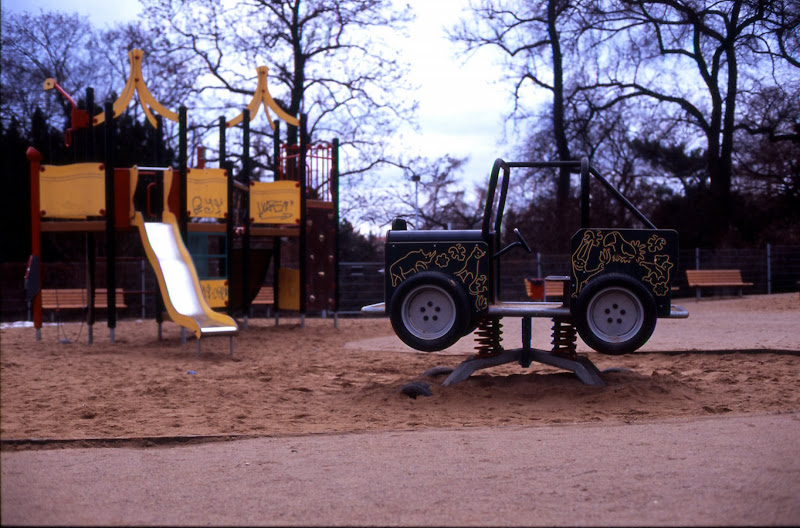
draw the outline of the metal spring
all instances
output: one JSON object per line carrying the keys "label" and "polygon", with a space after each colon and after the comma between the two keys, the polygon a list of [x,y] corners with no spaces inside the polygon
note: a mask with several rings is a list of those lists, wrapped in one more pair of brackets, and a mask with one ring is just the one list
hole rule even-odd
{"label": "metal spring", "polygon": [[490,318],[481,320],[476,331],[476,350],[479,357],[485,357],[499,354],[502,350],[501,342],[502,328],[502,324],[498,318]]}
{"label": "metal spring", "polygon": [[565,356],[574,356],[576,352],[577,331],[575,326],[571,322],[559,319],[554,319],[553,323],[552,340],[552,353]]}

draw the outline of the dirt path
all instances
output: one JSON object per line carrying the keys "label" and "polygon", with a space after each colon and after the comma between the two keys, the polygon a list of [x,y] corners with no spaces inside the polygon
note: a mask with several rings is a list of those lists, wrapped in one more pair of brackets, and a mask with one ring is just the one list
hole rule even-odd
{"label": "dirt path", "polygon": [[535,525],[797,525],[800,521],[800,459],[797,455],[800,415],[794,414],[734,416],[649,423],[487,428],[265,438],[160,449],[97,449],[42,450],[2,453],[2,524],[51,525]]}

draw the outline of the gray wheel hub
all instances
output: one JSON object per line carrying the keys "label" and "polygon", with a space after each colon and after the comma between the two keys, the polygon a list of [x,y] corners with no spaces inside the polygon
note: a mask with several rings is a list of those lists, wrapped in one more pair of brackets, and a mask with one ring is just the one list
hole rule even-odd
{"label": "gray wheel hub", "polygon": [[629,290],[619,287],[609,287],[598,292],[590,301],[587,312],[587,323],[594,335],[608,342],[622,342],[630,339],[637,334],[644,324],[644,307],[638,297]]}
{"label": "gray wheel hub", "polygon": [[444,289],[433,285],[422,285],[411,291],[404,299],[401,308],[401,315],[403,324],[410,333],[421,339],[436,339],[446,334],[452,327],[456,320],[456,308],[454,300]]}

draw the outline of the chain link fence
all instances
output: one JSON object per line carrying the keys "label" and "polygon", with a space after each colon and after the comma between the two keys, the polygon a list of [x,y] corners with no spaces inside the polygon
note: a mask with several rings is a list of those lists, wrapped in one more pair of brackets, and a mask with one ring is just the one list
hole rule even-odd
{"label": "chain link fence", "polygon": [[[688,287],[685,269],[740,269],[744,281],[754,283],[751,287],[744,288],[744,294],[763,294],[798,291],[800,278],[800,246],[767,245],[763,248],[734,250],[686,249],[681,251],[673,285],[678,288],[672,297],[693,297],[696,289]],[[384,301],[384,262],[341,262],[339,270],[340,298],[339,313],[345,315],[359,313],[361,306]],[[527,301],[523,278],[544,277],[552,275],[568,275],[570,270],[570,254],[533,254],[526,258],[503,258],[500,264],[500,298],[507,301]],[[119,259],[117,266],[118,288],[124,289],[127,308],[118,311],[118,318],[154,318],[157,285],[153,271],[144,258]],[[2,288],[0,298],[2,321],[19,321],[30,319],[24,288],[25,264],[17,263],[2,264]],[[43,267],[45,288],[80,288],[86,284],[86,263],[47,263]],[[105,288],[105,259],[98,259],[95,280],[98,288]],[[739,290],[732,288],[704,288],[703,297],[734,294]],[[62,314],[63,320],[80,320],[84,315],[80,309]],[[97,321],[103,321],[105,316],[103,306],[98,306]],[[47,321],[53,314],[45,314]],[[255,316],[264,315],[260,310]]]}
{"label": "chain link fence", "polygon": [[[678,268],[674,276],[673,286],[679,288],[673,292],[673,297],[695,297],[695,289],[688,286],[685,269],[737,269],[741,271],[743,280],[754,284],[744,289],[744,294],[763,294],[798,291],[800,278],[800,246],[768,245],[764,248],[715,250],[709,249],[689,249],[680,251]],[[528,301],[524,284],[524,278],[570,275],[570,254],[533,254],[526,258],[503,258],[500,264],[500,298],[506,301]],[[340,266],[340,310],[345,311],[355,311],[364,305],[383,301],[383,263],[354,263],[342,262]],[[739,288],[705,288],[702,296],[731,295]]]}

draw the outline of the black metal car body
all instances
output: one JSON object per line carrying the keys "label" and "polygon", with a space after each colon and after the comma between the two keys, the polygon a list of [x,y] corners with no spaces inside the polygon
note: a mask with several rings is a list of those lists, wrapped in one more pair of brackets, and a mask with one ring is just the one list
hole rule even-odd
{"label": "black metal car body", "polygon": [[[365,311],[383,311],[390,316],[395,332],[408,346],[425,351],[442,350],[478,328],[483,352],[500,349],[497,320],[505,316],[553,318],[554,322],[554,348],[564,347],[574,353],[575,331],[591,347],[600,352],[613,354],[631,352],[642,346],[652,334],[658,317],[688,317],[687,311],[671,304],[671,285],[678,266],[678,234],[672,230],[659,230],[584,159],[570,162],[507,162],[497,159],[491,173],[481,230],[407,230],[403,220],[396,221],[387,235],[385,250],[385,304],[365,307]],[[506,303],[498,299],[499,257],[516,246],[531,250],[516,228],[517,241],[499,250],[504,207],[512,168],[564,167],[581,174],[581,229],[572,237],[570,275],[559,278],[565,282],[563,303],[529,302]],[[645,225],[640,229],[594,228],[589,226],[589,177],[594,177]],[[555,330],[562,324],[567,330]]]}

